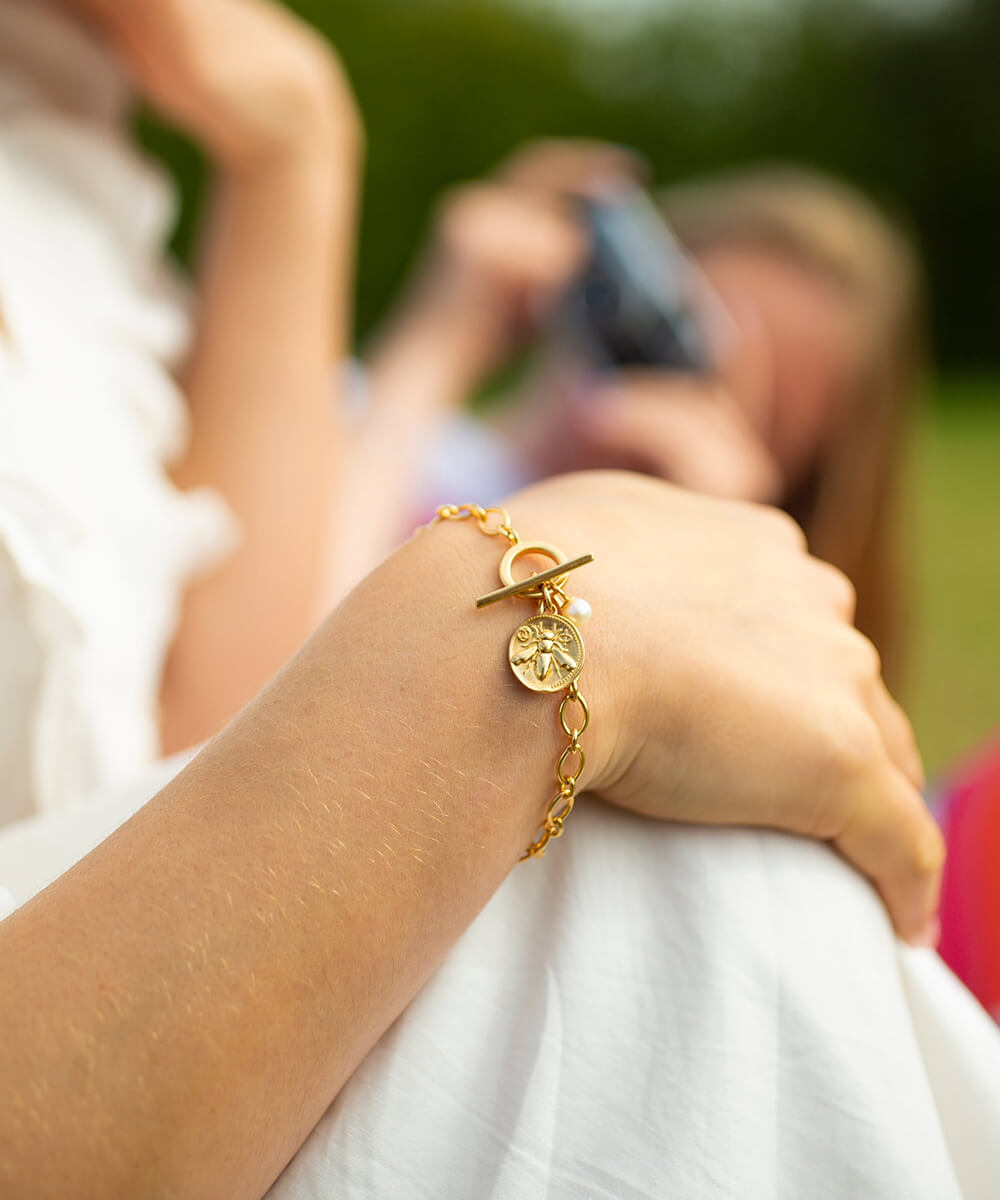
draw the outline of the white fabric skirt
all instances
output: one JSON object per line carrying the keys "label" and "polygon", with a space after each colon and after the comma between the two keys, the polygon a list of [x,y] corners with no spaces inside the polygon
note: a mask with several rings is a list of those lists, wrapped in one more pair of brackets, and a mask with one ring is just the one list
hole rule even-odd
{"label": "white fabric skirt", "polygon": [[[994,1200],[1000,1193],[1000,1032],[932,951],[912,950],[897,943],[873,889],[825,846],[775,833],[662,826],[585,801],[546,859],[517,867],[431,981],[367,1058],[270,1192],[271,1200],[537,1200],[699,1200],[726,1196],[746,1200]],[[20,902],[71,864],[130,813],[144,795],[123,793],[88,811],[49,814],[0,831],[0,880]],[[162,784],[176,765],[167,764],[145,793]]]}

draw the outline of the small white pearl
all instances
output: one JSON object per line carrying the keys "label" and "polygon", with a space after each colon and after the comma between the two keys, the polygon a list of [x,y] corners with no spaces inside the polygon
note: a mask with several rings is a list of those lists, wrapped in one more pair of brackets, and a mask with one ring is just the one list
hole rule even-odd
{"label": "small white pearl", "polygon": [[590,604],[586,600],[575,597],[570,599],[563,609],[563,615],[577,623],[583,623],[590,619],[592,615],[592,609]]}

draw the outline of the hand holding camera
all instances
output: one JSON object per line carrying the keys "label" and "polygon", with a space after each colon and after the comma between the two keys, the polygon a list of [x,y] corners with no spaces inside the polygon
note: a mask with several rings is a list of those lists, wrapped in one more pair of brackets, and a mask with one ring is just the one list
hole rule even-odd
{"label": "hand holding camera", "polygon": [[[374,373],[406,359],[434,358],[433,407],[458,408],[500,367],[524,350],[540,350],[546,372],[545,396],[521,395],[511,414],[519,446],[531,446],[538,472],[586,467],[631,467],[710,494],[770,501],[781,495],[781,477],[755,426],[732,396],[734,387],[753,387],[768,367],[764,341],[724,309],[640,186],[641,162],[628,150],[599,143],[546,141],[531,144],[512,157],[488,181],[455,189],[440,206],[433,245],[373,358]],[[397,376],[412,379],[421,373],[412,367]]]}

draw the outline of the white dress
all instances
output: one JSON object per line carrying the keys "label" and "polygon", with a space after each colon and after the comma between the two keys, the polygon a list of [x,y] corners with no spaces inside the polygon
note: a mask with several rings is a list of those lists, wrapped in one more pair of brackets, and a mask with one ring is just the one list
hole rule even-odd
{"label": "white dress", "polygon": [[[1000,1197],[1000,1034],[935,955],[896,944],[875,893],[825,847],[772,833],[669,828],[584,802],[544,861],[517,868],[417,999],[374,1049],[270,1192],[272,1200],[708,1200],[985,1200]],[[131,155],[112,131],[122,92],[103,55],[43,9],[0,1],[0,708],[0,883],[17,905],[74,863],[172,775],[177,763],[155,764],[157,681],[186,578],[223,549],[230,526],[217,499],[176,493],[163,468],[184,437],[183,407],[166,368],[184,346],[184,309],[166,287],[158,252],[170,206],[163,184]]]}

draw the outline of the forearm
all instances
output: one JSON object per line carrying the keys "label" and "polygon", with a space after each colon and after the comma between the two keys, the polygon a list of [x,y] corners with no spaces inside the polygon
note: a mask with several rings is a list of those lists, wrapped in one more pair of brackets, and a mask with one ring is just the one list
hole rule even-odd
{"label": "forearm", "polygon": [[480,311],[480,306],[489,307],[483,298],[471,295],[462,299],[450,295],[436,296],[431,282],[416,281],[366,352],[373,412],[394,412],[412,420],[431,421],[461,409],[483,381],[491,366],[482,347],[496,315]]}
{"label": "forearm", "polygon": [[401,530],[423,498],[419,493],[429,453],[449,416],[461,411],[478,381],[466,371],[454,335],[431,314],[417,312],[403,315],[382,334],[366,361],[365,406],[362,418],[351,431],[350,448],[341,477],[344,498],[338,506],[339,527],[335,535],[337,554],[331,561],[331,572],[326,592],[334,597],[343,594],[399,545]]}
{"label": "forearm", "polygon": [[471,597],[495,584],[496,547],[467,528],[442,527],[408,545],[351,597],[259,698],[165,791],[99,849],[0,926],[0,1077],[10,1082],[0,1091],[0,1192],[44,1198],[121,1195],[258,1196],[278,1173],[356,1066],[499,884],[536,828],[559,742],[553,704],[518,687],[503,658],[512,619],[506,605],[476,613]]}
{"label": "forearm", "polygon": [[354,198],[353,174],[305,155],[222,179],[200,285],[201,303],[196,347],[185,378],[192,428],[190,450],[174,472],[178,486],[212,485],[225,497],[241,524],[243,541],[228,563],[189,591],[167,668],[163,692],[163,736],[166,751],[197,741],[214,731],[240,707],[305,637],[319,615],[318,597],[330,542],[335,487],[343,434],[332,388],[333,366],[345,353]]}

